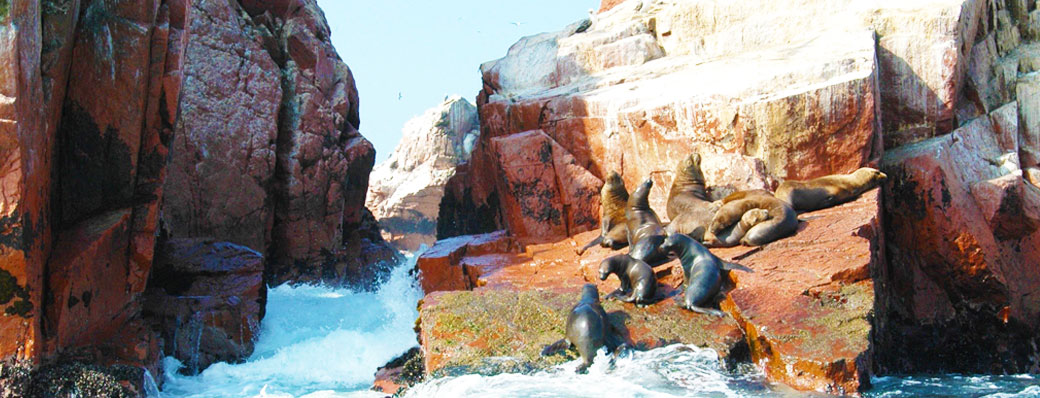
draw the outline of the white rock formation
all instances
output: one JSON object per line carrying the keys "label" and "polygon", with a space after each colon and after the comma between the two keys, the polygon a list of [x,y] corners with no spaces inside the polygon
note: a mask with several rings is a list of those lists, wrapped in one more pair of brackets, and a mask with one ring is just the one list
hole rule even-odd
{"label": "white rock formation", "polygon": [[468,160],[479,132],[479,125],[476,106],[458,95],[448,97],[439,105],[408,121],[403,128],[403,137],[389,158],[374,168],[371,174],[366,204],[379,222],[384,238],[399,250],[414,251],[423,244],[430,245],[436,240],[437,217],[446,182],[454,175],[456,165]]}

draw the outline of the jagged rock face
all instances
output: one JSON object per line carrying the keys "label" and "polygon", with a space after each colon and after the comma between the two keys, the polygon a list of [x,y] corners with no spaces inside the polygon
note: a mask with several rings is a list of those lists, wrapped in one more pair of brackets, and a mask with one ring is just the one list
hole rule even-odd
{"label": "jagged rock face", "polygon": [[423,244],[430,246],[435,242],[438,213],[447,182],[456,173],[456,166],[469,160],[469,156],[479,132],[479,125],[476,108],[462,97],[454,96],[445,99],[442,104],[423,113],[405,124],[401,141],[387,160],[374,168],[371,175],[366,205],[371,210],[381,226],[384,238],[399,250],[415,251]]}
{"label": "jagged rock face", "polygon": [[363,241],[357,231],[362,225],[365,190],[375,151],[359,132],[358,99],[351,71],[342,63],[329,41],[329,29],[319,8],[313,1],[263,3],[210,0],[184,3],[184,43],[180,111],[173,144],[170,176],[163,211],[172,237],[211,237],[241,244],[266,254],[268,283],[277,284],[285,281],[371,284],[373,280],[363,280],[349,271],[360,267],[358,252],[379,252],[375,257],[393,263],[397,256],[378,239]]}
{"label": "jagged rock face", "polygon": [[38,359],[70,350],[92,351],[99,362],[117,362],[150,367],[158,378],[159,338],[140,317],[141,299],[150,274],[161,213],[168,233],[176,237],[210,237],[243,244],[274,259],[266,269],[271,282],[320,280],[366,285],[380,278],[397,255],[378,235],[378,227],[362,205],[375,152],[358,131],[357,93],[350,72],[333,51],[324,17],[313,0],[243,3],[232,0],[140,0],[117,2],[98,0],[57,0],[40,2],[13,2],[0,8],[0,92],[6,100],[0,102],[0,225],[0,358]]}

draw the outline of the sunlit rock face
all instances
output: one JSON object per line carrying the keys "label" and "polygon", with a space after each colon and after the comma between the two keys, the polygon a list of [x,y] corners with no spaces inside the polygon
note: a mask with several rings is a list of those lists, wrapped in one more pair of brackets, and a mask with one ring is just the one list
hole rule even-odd
{"label": "sunlit rock face", "polygon": [[408,121],[404,126],[402,139],[388,159],[374,168],[371,174],[366,204],[380,224],[383,236],[388,242],[399,250],[414,251],[422,245],[431,246],[436,239],[436,229],[439,210],[447,181],[454,175],[458,164],[468,161],[479,134],[479,126],[476,107],[461,97],[452,95],[439,105]]}
{"label": "sunlit rock face", "polygon": [[[481,65],[484,86],[477,99],[482,131],[471,160],[458,168],[441,205],[440,238],[501,230],[541,263],[572,263],[571,255],[542,251],[545,241],[557,246],[598,226],[598,213],[585,220],[588,210],[573,193],[597,190],[607,172],[618,171],[630,189],[647,177],[655,180],[650,206],[663,211],[675,163],[692,152],[700,153],[710,196],[717,199],[737,189],[774,188],[779,182],[847,172],[869,164],[890,175],[880,191],[871,193],[874,204],[830,210],[835,223],[817,228],[818,215],[806,213],[797,234],[754,253],[730,257],[768,267],[766,272],[738,278],[722,307],[737,319],[753,358],[772,379],[800,388],[846,393],[866,387],[870,373],[927,371],[1020,372],[1038,369],[1039,254],[1035,251],[1040,203],[1036,77],[1040,68],[1040,14],[1034,1],[791,1],[769,2],[604,0],[599,12],[560,31],[522,38],[502,58]],[[430,323],[439,311],[492,297],[481,289],[503,289],[500,279],[543,278],[541,267],[493,268],[532,262],[528,259],[465,253],[471,245],[460,245],[428,263],[432,290],[474,289],[474,294],[438,294],[423,311]],[[844,330],[846,338],[809,338],[820,324],[829,330]],[[777,263],[758,262],[772,250],[793,250]],[[816,275],[803,280],[784,273],[810,270]],[[422,332],[435,342],[439,328]]]}

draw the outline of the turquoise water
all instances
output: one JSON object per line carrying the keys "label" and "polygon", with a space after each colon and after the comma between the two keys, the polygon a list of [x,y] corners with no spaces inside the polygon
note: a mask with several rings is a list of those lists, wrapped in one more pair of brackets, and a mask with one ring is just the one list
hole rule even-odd
{"label": "turquoise water", "polygon": [[[215,364],[197,376],[179,376],[175,371],[180,364],[171,357],[166,360],[166,381],[160,396],[164,398],[268,397],[297,398],[381,397],[386,395],[369,391],[376,368],[417,344],[413,326],[417,316],[416,303],[423,295],[409,271],[415,265],[411,260],[396,269],[387,283],[374,293],[308,286],[280,286],[269,291],[267,312],[254,354],[243,364]],[[633,351],[616,358],[599,355],[587,374],[575,374],[576,361],[537,374],[471,375],[430,380],[407,392],[406,397],[808,397],[824,395],[793,391],[767,383],[763,375],[752,366],[733,373],[722,369],[714,351],[683,345],[675,345],[643,352]],[[1029,376],[950,376],[883,377],[873,380],[876,388],[866,396],[891,398],[914,397],[1040,397],[1040,377]]]}

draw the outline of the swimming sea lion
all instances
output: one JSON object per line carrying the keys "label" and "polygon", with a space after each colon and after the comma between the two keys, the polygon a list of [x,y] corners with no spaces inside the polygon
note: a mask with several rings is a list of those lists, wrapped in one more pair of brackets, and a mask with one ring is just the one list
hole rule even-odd
{"label": "swimming sea lion", "polygon": [[700,167],[701,158],[699,154],[694,153],[680,161],[675,170],[675,176],[669,194],[666,211],[670,221],[666,228],[667,233],[681,233],[689,235],[698,241],[703,239],[707,228],[710,224],[713,216],[721,204],[710,201],[707,194],[703,173]]}
{"label": "swimming sea lion", "polygon": [[656,213],[650,208],[648,198],[653,181],[648,178],[634,190],[627,203],[625,214],[628,232],[628,240],[630,247],[629,255],[633,258],[650,263],[654,263],[664,259],[665,255],[659,249],[660,244],[665,240],[666,234]]}
{"label": "swimming sea lion", "polygon": [[656,290],[657,281],[652,268],[643,261],[635,259],[625,254],[620,254],[605,259],[600,263],[599,272],[599,280],[606,280],[610,274],[616,274],[620,282],[620,288],[606,297],[615,297],[624,302],[634,303],[638,305],[644,305],[652,303]]}
{"label": "swimming sea lion", "polygon": [[725,315],[720,311],[706,307],[712,304],[720,289],[722,279],[721,270],[739,270],[747,272],[754,272],[750,268],[737,264],[723,261],[714,255],[705,247],[688,236],[681,234],[670,234],[661,247],[664,251],[678,257],[683,268],[684,282],[686,286],[684,296],[680,306],[691,311],[719,316]]}
{"label": "swimming sea lion", "polygon": [[611,325],[606,313],[600,304],[598,290],[594,284],[584,284],[580,301],[573,307],[567,319],[565,329],[565,338],[544,348],[541,355],[545,356],[570,347],[576,347],[584,363],[578,368],[579,373],[586,370],[592,363],[599,348],[605,345],[610,352],[622,345],[618,337],[612,331]]}
{"label": "swimming sea lion", "polygon": [[797,211],[811,211],[833,206],[853,200],[863,193],[880,185],[888,177],[882,172],[874,168],[864,167],[849,174],[840,174],[830,175],[806,181],[783,181],[776,190],[775,196],[788,203]]}
{"label": "swimming sea lion", "polygon": [[600,236],[582,247],[577,254],[581,255],[589,248],[597,244],[603,247],[608,247],[615,250],[625,247],[628,243],[627,230],[625,215],[625,210],[629,196],[623,181],[617,171],[612,171],[607,177],[601,190],[600,201],[601,231]]}
{"label": "swimming sea lion", "polygon": [[762,245],[793,234],[797,230],[798,224],[797,214],[787,203],[776,198],[766,190],[749,190],[737,192],[728,196],[722,200],[723,204],[714,217],[708,231],[716,237],[710,244],[721,246],[735,246],[738,242],[751,246]]}

